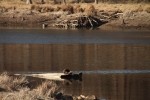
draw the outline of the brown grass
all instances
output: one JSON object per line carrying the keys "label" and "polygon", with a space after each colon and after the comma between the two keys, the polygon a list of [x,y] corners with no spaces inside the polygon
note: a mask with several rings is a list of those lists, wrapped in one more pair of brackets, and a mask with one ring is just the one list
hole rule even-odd
{"label": "brown grass", "polygon": [[74,13],[74,10],[72,5],[68,4],[69,5],[62,5],[60,6],[62,11],[67,11],[71,13],[71,14]]}
{"label": "brown grass", "polygon": [[15,91],[23,87],[27,84],[28,84],[28,79],[27,81],[26,77],[23,76],[17,77],[10,76],[6,73],[2,73],[0,76],[0,81],[1,79],[0,83],[0,87],[4,89],[6,91]]}
{"label": "brown grass", "polygon": [[[138,4],[130,3],[125,4],[117,3],[100,3],[96,4],[92,3],[87,3],[71,4],[73,3],[65,5],[55,4],[48,3],[46,4],[37,4],[33,3],[33,5],[26,5],[25,2],[19,0],[15,0],[17,2],[14,2],[14,0],[5,0],[6,1],[1,1],[0,4],[1,4],[0,6],[7,8],[11,7],[15,7],[17,9],[30,9],[34,10],[33,9],[37,10],[41,12],[45,12],[60,11],[60,10],[63,11],[68,11],[72,13],[77,12],[85,12],[83,11],[90,13],[88,12],[96,10],[99,11],[115,11],[119,9],[119,10],[123,11],[123,12],[127,10],[137,12],[148,11],[149,13],[148,9],[149,11],[148,7],[150,7],[148,2],[147,4],[145,3],[136,3]],[[37,0],[33,0],[35,1]]]}
{"label": "brown grass", "polygon": [[[26,77],[22,76],[17,77],[8,75],[7,73],[2,73],[0,76],[0,90],[1,88],[0,94],[0,98],[3,100],[35,100],[39,99],[46,100],[52,100],[51,96],[52,98],[54,94],[55,93],[59,91],[60,91],[60,89],[56,83],[52,81],[45,81],[40,85],[36,88],[34,89],[30,89],[30,88],[26,86],[26,82],[27,83],[31,84],[30,83],[27,79]],[[4,91],[5,89],[5,93]]]}
{"label": "brown grass", "polygon": [[150,13],[150,7],[148,7],[144,10],[148,13]]}
{"label": "brown grass", "polygon": [[35,5],[31,5],[31,10],[35,10],[41,12],[50,12],[55,11],[53,10],[55,9],[50,6],[45,6]]}
{"label": "brown grass", "polygon": [[[143,8],[143,10],[146,9],[148,7],[150,7],[149,4],[144,3],[142,4],[129,4],[131,3],[127,4],[112,4],[104,3],[100,3],[96,5],[94,5],[95,9],[99,10],[97,11],[103,11],[101,10],[106,11],[115,11],[119,9],[119,10],[123,11],[123,12],[128,10],[129,11],[133,11],[137,10],[138,11],[142,11]],[[87,5],[82,5],[85,6]]]}
{"label": "brown grass", "polygon": [[143,8],[140,4],[140,6],[134,9],[133,12],[142,12],[143,10]]}
{"label": "brown grass", "polygon": [[60,5],[59,7],[58,5],[55,9],[55,11],[60,11],[61,9]]}
{"label": "brown grass", "polygon": [[48,96],[46,97],[50,96],[54,96],[52,95],[60,89],[58,87],[54,82],[50,81],[45,81],[47,82],[43,82],[42,85],[41,84],[38,88],[37,86],[36,92],[38,93],[38,95]]}
{"label": "brown grass", "polygon": [[80,5],[76,5],[74,8],[74,12],[77,13],[84,12],[84,10]]}
{"label": "brown grass", "polygon": [[94,6],[95,5],[87,5],[87,7],[85,9],[85,13],[87,13],[87,15],[95,15],[96,14],[96,10]]}

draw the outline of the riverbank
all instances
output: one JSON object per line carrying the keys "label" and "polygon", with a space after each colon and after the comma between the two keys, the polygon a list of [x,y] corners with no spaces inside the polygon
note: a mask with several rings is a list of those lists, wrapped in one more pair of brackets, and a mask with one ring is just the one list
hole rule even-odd
{"label": "riverbank", "polygon": [[22,2],[17,3],[5,2],[1,1],[0,10],[0,26],[3,27],[15,27],[19,26],[32,27],[42,27],[43,24],[45,24],[49,27],[46,28],[50,28],[53,27],[53,24],[63,20],[67,20],[71,18],[73,16],[82,16],[80,15],[94,16],[99,19],[107,21],[108,22],[104,24],[98,27],[98,28],[102,29],[117,28],[125,28],[130,29],[128,28],[137,29],[149,29],[150,25],[150,8],[149,4],[142,3],[140,4],[118,4],[98,3],[100,4],[86,3],[72,4],[72,3],[64,5],[65,4],[37,4],[27,5]]}
{"label": "riverbank", "polygon": [[35,77],[29,76],[31,77],[27,77],[23,75],[17,75],[9,74],[5,72],[5,73],[0,74],[0,81],[1,79],[0,86],[0,98],[3,100],[101,100],[95,97],[97,96],[92,95],[88,96],[84,96],[84,95],[77,96],[70,94],[65,94],[64,92],[63,85],[63,81],[60,82],[56,80],[54,81],[42,78]]}

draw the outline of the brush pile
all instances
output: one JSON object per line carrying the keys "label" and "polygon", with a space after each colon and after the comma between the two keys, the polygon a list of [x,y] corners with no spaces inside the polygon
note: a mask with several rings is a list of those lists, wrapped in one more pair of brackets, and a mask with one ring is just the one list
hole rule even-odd
{"label": "brush pile", "polygon": [[52,26],[60,28],[67,28],[65,29],[70,28],[94,28],[99,26],[107,22],[105,21],[100,19],[93,16],[81,15],[83,16],[74,16],[69,19],[65,20],[62,20],[57,22]]}

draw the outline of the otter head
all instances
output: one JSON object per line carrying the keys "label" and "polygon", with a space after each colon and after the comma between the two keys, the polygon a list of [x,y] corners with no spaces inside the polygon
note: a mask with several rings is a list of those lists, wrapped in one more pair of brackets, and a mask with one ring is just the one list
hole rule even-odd
{"label": "otter head", "polygon": [[68,69],[64,69],[63,72],[65,74],[69,74],[71,71]]}

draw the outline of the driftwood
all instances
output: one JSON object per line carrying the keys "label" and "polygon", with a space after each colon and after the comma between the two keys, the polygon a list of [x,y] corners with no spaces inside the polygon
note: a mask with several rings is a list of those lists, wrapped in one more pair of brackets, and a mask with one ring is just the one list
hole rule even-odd
{"label": "driftwood", "polygon": [[75,17],[71,19],[66,20],[62,20],[62,21],[55,23],[53,26],[55,27],[68,29],[66,28],[85,28],[83,27],[88,28],[94,28],[99,26],[107,22],[105,21],[103,21],[95,17],[91,16],[87,16],[83,15],[85,16]]}

